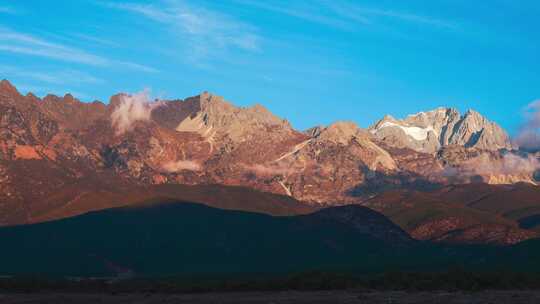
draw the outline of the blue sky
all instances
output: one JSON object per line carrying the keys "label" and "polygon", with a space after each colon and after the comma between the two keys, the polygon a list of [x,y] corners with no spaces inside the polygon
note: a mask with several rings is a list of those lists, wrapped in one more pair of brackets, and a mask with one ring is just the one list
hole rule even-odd
{"label": "blue sky", "polygon": [[0,78],[7,78],[24,92],[31,91],[41,96],[49,92],[61,95],[69,91],[84,101],[99,100],[108,101],[109,96],[119,92],[135,92],[150,88],[154,96],[162,98],[183,98],[208,90],[242,106],[261,103],[278,115],[291,121],[296,128],[302,129],[339,120],[352,120],[365,128],[387,113],[399,117],[440,106],[455,107],[463,111],[470,108],[476,109],[513,133],[522,119],[522,108],[540,97],[540,31],[538,25],[540,2],[505,0],[478,1],[462,0],[359,1],[345,0],[278,1],[233,0],[221,1],[188,0],[138,1],[58,0],[53,2],[37,0],[1,0],[0,5]]}

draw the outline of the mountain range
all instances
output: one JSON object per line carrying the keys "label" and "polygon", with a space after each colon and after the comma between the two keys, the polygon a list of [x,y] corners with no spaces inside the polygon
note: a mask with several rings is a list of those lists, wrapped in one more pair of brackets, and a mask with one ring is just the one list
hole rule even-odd
{"label": "mountain range", "polygon": [[213,207],[261,213],[277,216],[308,214],[325,207],[357,204],[382,213],[416,239],[451,243],[512,244],[538,237],[540,232],[540,190],[537,186],[536,173],[540,166],[537,154],[520,150],[500,126],[472,110],[462,115],[456,109],[440,108],[399,119],[387,116],[365,130],[350,122],[339,122],[302,131],[294,129],[289,122],[274,115],[261,105],[244,108],[235,106],[221,97],[207,92],[182,100],[152,100],[144,93],[114,95],[107,104],[97,101],[85,104],[69,94],[62,97],[49,95],[41,99],[32,94],[22,95],[6,79],[0,82],[0,226],[36,223],[80,215],[92,211],[138,204],[142,202],[181,200],[200,203]]}

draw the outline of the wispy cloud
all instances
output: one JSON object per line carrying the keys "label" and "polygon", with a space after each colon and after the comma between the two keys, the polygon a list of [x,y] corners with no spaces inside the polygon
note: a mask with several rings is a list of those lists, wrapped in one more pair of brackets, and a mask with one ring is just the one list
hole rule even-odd
{"label": "wispy cloud", "polygon": [[87,65],[104,67],[111,66],[118,66],[145,72],[157,72],[156,69],[135,63],[114,60],[99,56],[80,49],[57,43],[52,42],[32,36],[32,35],[11,30],[7,28],[0,27],[0,51],[8,52],[27,55],[43,57],[63,61],[78,63]]}
{"label": "wispy cloud", "polygon": [[197,6],[189,5],[182,1],[168,0],[170,1],[163,1],[158,4],[114,3],[104,3],[105,6],[130,12],[149,19],[166,26],[168,31],[182,39],[183,43],[189,46],[188,53],[189,59],[197,61],[218,56],[223,51],[230,49],[234,49],[248,51],[255,51],[259,49],[259,42],[260,38],[256,33],[256,29],[252,26],[239,21],[228,15],[222,13]]}
{"label": "wispy cloud", "polygon": [[363,12],[369,15],[386,17],[398,19],[404,21],[415,23],[431,25],[439,27],[448,28],[456,28],[457,25],[448,21],[431,17],[404,12],[389,10],[365,9],[364,7]]}
{"label": "wispy cloud", "polygon": [[[350,28],[350,26],[347,21],[340,19],[335,16],[322,14],[320,9],[312,10],[313,5],[305,6],[293,6],[285,4],[283,5],[279,5],[250,0],[236,0],[237,3],[260,9],[277,13],[304,20],[309,22],[343,29]],[[369,23],[369,20],[358,17],[358,21],[362,23]]]}
{"label": "wispy cloud", "polygon": [[99,84],[104,83],[104,80],[82,72],[70,69],[51,71],[37,71],[25,68],[21,68],[12,66],[4,66],[0,66],[0,74],[9,79],[12,78],[19,78],[53,84]]}
{"label": "wispy cloud", "polygon": [[442,28],[454,29],[457,28],[457,24],[441,19],[414,13],[394,10],[365,7],[355,4],[347,2],[325,1],[324,4],[338,15],[338,16],[352,20],[360,20],[366,24],[377,24],[377,19],[384,18],[391,19],[399,21],[423,25],[435,26]]}
{"label": "wispy cloud", "polygon": [[94,55],[78,49],[59,44],[54,43],[40,39],[31,35],[10,30],[6,28],[0,28],[0,50],[17,53],[47,57],[60,60],[80,63],[99,66],[107,65],[108,60],[99,56]]}
{"label": "wispy cloud", "polygon": [[114,61],[114,64],[118,65],[118,66],[127,68],[132,70],[136,70],[149,73],[155,73],[159,72],[158,70],[152,67],[147,66],[136,63],[124,61]]}
{"label": "wispy cloud", "polygon": [[97,37],[85,34],[79,33],[75,33],[71,35],[73,36],[87,41],[109,47],[115,47],[113,48],[119,47],[119,44],[115,42]]}
{"label": "wispy cloud", "polygon": [[302,19],[306,21],[341,29],[350,30],[360,25],[365,26],[376,26],[380,23],[382,18],[415,24],[420,24],[433,26],[450,29],[454,29],[458,26],[451,22],[433,17],[403,11],[364,7],[352,2],[344,1],[331,1],[325,0],[313,1],[304,6],[292,5],[286,1],[279,4],[271,4],[250,0],[235,0],[240,4],[281,14],[296,18]]}

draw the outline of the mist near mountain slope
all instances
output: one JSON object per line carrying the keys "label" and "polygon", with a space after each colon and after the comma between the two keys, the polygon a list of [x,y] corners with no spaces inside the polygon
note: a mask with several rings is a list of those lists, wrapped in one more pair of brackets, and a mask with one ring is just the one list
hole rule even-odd
{"label": "mist near mountain slope", "polygon": [[540,150],[540,100],[536,100],[528,105],[525,110],[525,120],[519,128],[519,132],[514,140],[515,144],[529,151],[536,151]]}

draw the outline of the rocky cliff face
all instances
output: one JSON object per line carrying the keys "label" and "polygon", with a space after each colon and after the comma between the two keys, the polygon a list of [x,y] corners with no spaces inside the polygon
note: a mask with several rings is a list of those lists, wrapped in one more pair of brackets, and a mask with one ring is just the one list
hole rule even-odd
{"label": "rocky cliff face", "polygon": [[397,167],[395,162],[389,153],[374,143],[368,133],[358,128],[355,124],[348,122],[338,122],[325,128],[320,128],[316,131],[308,132],[310,136],[304,141],[296,145],[271,163],[266,164],[266,168],[279,168],[279,182],[288,193],[303,200],[326,204],[336,204],[353,201],[357,199],[351,191],[358,185],[377,172],[383,174],[395,171]]}
{"label": "rocky cliff face", "polygon": [[460,115],[455,109],[444,108],[440,108],[435,110],[427,112],[422,112],[409,116],[403,120],[398,120],[390,116],[385,117],[370,128],[370,132],[375,135],[378,139],[385,142],[389,145],[399,147],[409,148],[419,152],[434,153],[444,147],[454,145],[470,148],[475,148],[494,151],[501,149],[511,149],[512,147],[508,136],[504,130],[495,123],[489,121],[478,113],[471,110],[467,111],[464,115]]}

